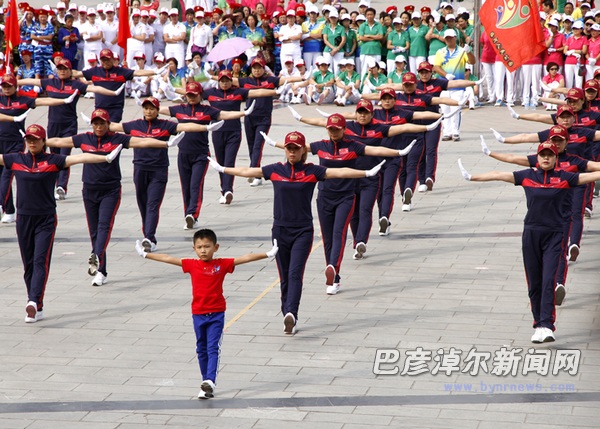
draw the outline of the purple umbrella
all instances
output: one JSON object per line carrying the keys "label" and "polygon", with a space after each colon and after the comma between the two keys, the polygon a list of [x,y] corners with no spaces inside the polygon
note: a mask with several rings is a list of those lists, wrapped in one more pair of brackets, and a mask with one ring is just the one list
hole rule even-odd
{"label": "purple umbrella", "polygon": [[207,61],[216,62],[225,60],[236,57],[245,52],[245,51],[253,46],[252,42],[244,38],[234,37],[235,38],[226,39],[217,43],[210,52],[207,57]]}

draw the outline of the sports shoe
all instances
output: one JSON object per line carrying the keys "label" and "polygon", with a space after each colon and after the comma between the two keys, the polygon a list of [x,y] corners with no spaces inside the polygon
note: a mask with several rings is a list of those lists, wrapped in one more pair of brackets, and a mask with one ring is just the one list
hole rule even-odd
{"label": "sports shoe", "polygon": [[92,282],[92,286],[100,286],[106,283],[107,283],[107,277],[100,272],[97,272]]}
{"label": "sports shoe", "polygon": [[98,257],[95,253],[91,253],[88,260],[89,267],[88,269],[88,273],[90,276],[94,276],[97,274],[99,265],[99,261]]}
{"label": "sports shoe", "polygon": [[417,189],[417,191],[423,193],[427,191],[427,185],[425,184],[420,184]]}
{"label": "sports shoe", "polygon": [[287,335],[292,335],[296,333],[296,320],[293,314],[288,312],[285,316],[284,319],[284,333]]}
{"label": "sports shoe", "polygon": [[367,250],[366,248],[366,244],[362,242],[359,242],[356,246],[354,256],[353,254],[353,259],[357,260],[362,259],[363,259],[364,255],[364,252],[365,254]]}
{"label": "sports shoe", "polygon": [[413,194],[412,189],[408,188],[406,188],[403,194],[403,203],[409,205],[411,204]]}
{"label": "sports shoe", "polygon": [[[189,214],[185,216],[186,228],[189,229],[193,229],[195,221],[196,221],[193,216],[194,215]],[[142,243],[143,245],[143,242]]]}
{"label": "sports shoe", "polygon": [[149,240],[150,239],[144,238],[141,243],[143,248],[144,248],[144,251],[148,253],[152,251],[152,245],[153,243]]}
{"label": "sports shoe", "polygon": [[16,220],[16,214],[14,213],[12,214],[4,213],[1,219],[1,223],[14,223]]}
{"label": "sports shoe", "polygon": [[444,135],[441,140],[444,141],[448,141],[452,140],[452,136],[450,135]]}
{"label": "sports shoe", "polygon": [[543,331],[542,333],[543,328],[535,328],[534,333],[531,338],[531,342],[534,343],[538,344],[543,342],[544,340]]}
{"label": "sports shoe", "polygon": [[402,207],[402,211],[405,212],[410,212],[412,208],[412,204],[403,204]]}
{"label": "sports shoe", "polygon": [[307,105],[311,104],[310,103],[310,100],[306,93],[303,93],[301,96],[301,100]]}
{"label": "sports shoe", "polygon": [[225,204],[230,205],[233,199],[233,193],[231,191],[227,191],[224,196],[225,200]]}
{"label": "sports shoe", "polygon": [[506,106],[513,107],[514,107],[515,103],[513,102],[506,102]]}
{"label": "sports shoe", "polygon": [[503,100],[500,99],[496,100],[496,101],[494,105],[495,107],[499,107],[502,106],[502,101]]}
{"label": "sports shoe", "polygon": [[587,218],[591,218],[593,214],[593,210],[588,207],[586,207],[584,213],[584,217]]}
{"label": "sports shoe", "polygon": [[452,140],[455,141],[460,141],[460,135],[456,134],[452,136]]}
{"label": "sports shoe", "polygon": [[427,191],[432,191],[434,183],[433,179],[431,178],[427,178],[425,182],[427,189]]}
{"label": "sports shoe", "polygon": [[208,398],[213,398],[216,387],[213,381],[209,380],[204,380],[201,385],[201,389],[204,393],[207,399]]}
{"label": "sports shoe", "polygon": [[338,106],[342,106],[344,104],[341,104],[340,99],[340,97],[336,97],[334,100],[334,104]]}
{"label": "sports shoe", "polygon": [[576,261],[580,252],[580,247],[576,244],[571,244],[568,250],[568,261],[572,262]]}
{"label": "sports shoe", "polygon": [[27,315],[24,320],[27,323],[34,323],[44,318],[43,311],[39,310],[37,310],[37,303],[33,302],[34,301],[29,301],[26,306],[25,310],[27,314]]}
{"label": "sports shoe", "polygon": [[55,196],[57,200],[61,200],[61,201],[66,199],[66,191],[60,186],[56,188],[55,192]]}
{"label": "sports shoe", "polygon": [[200,399],[204,399],[202,400],[209,399],[210,399],[203,390],[200,390],[197,396],[199,400]]}
{"label": "sports shoe", "polygon": [[546,343],[547,342],[553,342],[555,341],[555,337],[552,330],[548,328],[540,328],[542,332],[541,334],[543,339],[542,342]]}
{"label": "sports shoe", "polygon": [[329,266],[328,264],[325,270],[326,281],[326,285],[329,286],[333,285],[336,273],[334,266],[330,264]]}
{"label": "sports shoe", "polygon": [[251,184],[250,185],[251,187],[255,187],[263,185],[262,184],[262,179],[260,178],[254,178]]}
{"label": "sports shoe", "polygon": [[326,290],[327,295],[334,295],[338,293],[340,288],[340,283],[333,283],[333,285],[332,286],[328,286]]}
{"label": "sports shoe", "polygon": [[390,225],[391,225],[387,217],[384,216],[379,219],[379,235],[381,236],[385,236],[389,235],[390,229]]}
{"label": "sports shoe", "polygon": [[561,306],[563,302],[566,295],[566,289],[564,285],[559,283],[557,285],[555,289],[555,305],[557,306]]}
{"label": "sports shoe", "polygon": [[[219,204],[225,204],[226,202],[225,196],[221,196],[219,199]],[[186,228],[184,227],[184,229],[188,229]]]}

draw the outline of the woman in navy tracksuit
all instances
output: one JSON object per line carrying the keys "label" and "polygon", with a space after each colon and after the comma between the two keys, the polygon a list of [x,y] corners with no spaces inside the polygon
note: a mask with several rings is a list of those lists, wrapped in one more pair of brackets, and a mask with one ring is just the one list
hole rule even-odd
{"label": "woman in navy tracksuit", "polygon": [[281,299],[281,310],[284,317],[284,333],[291,335],[297,331],[298,313],[302,291],[304,270],[312,245],[314,232],[311,205],[316,182],[328,179],[344,179],[375,176],[379,170],[380,164],[367,171],[344,168],[329,168],[305,162],[307,157],[307,149],[304,135],[298,132],[292,132],[286,135],[284,144],[287,162],[268,165],[261,168],[235,168],[223,167],[214,161],[209,159],[212,167],[222,173],[245,177],[265,178],[272,181],[274,192],[274,222],[272,230],[272,238],[277,241],[279,249],[276,259],[280,277]]}
{"label": "woman in navy tracksuit", "polygon": [[464,168],[459,159],[459,166],[466,180],[475,181],[503,181],[523,187],[527,201],[527,211],[522,239],[522,250],[531,308],[534,320],[533,326],[535,330],[531,340],[535,343],[550,342],[555,340],[553,332],[555,328],[555,288],[560,259],[564,257],[565,234],[564,227],[570,220],[569,201],[573,188],[600,179],[600,172],[588,173],[572,173],[556,169],[558,152],[558,148],[552,141],[539,144],[537,152],[537,168],[512,172],[499,172],[495,171],[471,176]]}
{"label": "woman in navy tracksuit", "polygon": [[[100,286],[106,282],[107,274],[107,261],[106,250],[109,243],[115,218],[121,202],[121,172],[119,163],[120,155],[113,163],[109,164],[84,166],[82,175],[83,187],[82,191],[87,223],[92,245],[92,251],[88,261],[88,274],[93,277],[92,286]],[[107,154],[120,145],[126,148],[165,148],[170,143],[152,138],[140,138],[109,131],[110,119],[108,112],[102,109],[95,109],[90,117],[93,131],[62,138],[51,138],[47,140],[47,145],[51,147],[72,149],[79,148],[85,153],[100,154]]]}
{"label": "woman in navy tracksuit", "polygon": [[24,270],[24,278],[27,289],[28,301],[25,309],[27,314],[24,322],[33,323],[43,319],[43,300],[48,277],[55,233],[57,224],[56,207],[54,196],[54,187],[59,171],[79,163],[90,163],[111,162],[118,154],[121,148],[117,147],[107,156],[84,154],[68,156],[46,153],[46,131],[41,125],[30,125],[25,132],[25,140],[26,152],[5,154],[0,156],[0,164],[14,173],[17,183],[17,208],[19,212],[16,223],[16,229]]}

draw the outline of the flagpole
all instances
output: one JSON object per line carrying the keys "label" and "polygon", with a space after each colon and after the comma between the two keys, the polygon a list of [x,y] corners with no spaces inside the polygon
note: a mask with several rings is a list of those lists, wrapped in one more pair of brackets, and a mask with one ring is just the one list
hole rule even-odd
{"label": "flagpole", "polygon": [[478,77],[481,77],[480,62],[481,53],[480,50],[481,26],[479,15],[479,11],[481,7],[481,0],[474,0],[474,30],[473,34],[474,38],[474,46],[473,53],[476,59],[474,70],[478,70]]}

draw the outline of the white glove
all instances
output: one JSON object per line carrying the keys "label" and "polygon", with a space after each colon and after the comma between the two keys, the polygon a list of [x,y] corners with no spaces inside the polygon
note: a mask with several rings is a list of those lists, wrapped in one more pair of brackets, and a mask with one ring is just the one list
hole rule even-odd
{"label": "white glove", "polygon": [[329,117],[331,114],[321,110],[317,108],[316,111],[322,116],[326,118],[330,118]]}
{"label": "white glove", "polygon": [[482,152],[487,156],[490,156],[491,152],[487,146],[483,136],[481,135],[480,134]]}
{"label": "white glove", "polygon": [[564,55],[569,56],[574,54],[574,50],[569,50],[564,53],[566,54]]}
{"label": "white glove", "polygon": [[72,103],[79,93],[79,91],[77,88],[70,96],[64,99],[64,104],[68,104]]}
{"label": "white glove", "polygon": [[281,85],[276,89],[276,93],[277,95],[281,95],[282,93],[287,91],[291,88],[291,84],[288,83],[287,80],[285,80],[282,85]]}
{"label": "white glove", "polygon": [[470,181],[472,177],[470,173],[465,169],[460,158],[458,160],[458,165],[464,179],[468,181]]}
{"label": "white glove", "polygon": [[28,109],[26,112],[20,115],[13,117],[14,122],[23,122],[27,117],[31,109]]}
{"label": "white glove", "polygon": [[185,132],[180,132],[180,133],[173,135],[171,135],[171,136],[167,142],[167,147],[170,147],[177,146],[180,141],[182,140],[185,135]]}
{"label": "white glove", "polygon": [[486,77],[485,73],[484,76],[480,79],[476,81],[475,80],[476,85],[479,85],[483,83]]}
{"label": "white glove", "polygon": [[139,95],[137,91],[133,91],[133,93],[135,101],[138,106],[142,106],[143,102],[139,97]]}
{"label": "white glove", "polygon": [[83,112],[81,112],[81,116],[84,121],[87,125],[91,125],[91,121],[90,117],[86,116]]}
{"label": "white glove", "polygon": [[468,54],[472,52],[472,49],[470,45],[466,44],[465,44],[463,48],[463,49],[466,55],[467,54]]}
{"label": "white glove", "polygon": [[251,114],[253,112],[255,105],[256,100],[253,100],[251,104],[244,110],[244,115],[247,116]]}
{"label": "white glove", "polygon": [[510,113],[511,117],[518,120],[519,118],[520,120],[520,115],[514,111],[514,110],[511,106],[507,106]]}
{"label": "white glove", "polygon": [[574,53],[573,56],[578,60],[580,60],[581,56],[580,54],[576,53]]}
{"label": "white glove", "polygon": [[290,106],[288,106],[288,108],[290,111],[293,117],[298,121],[300,121],[302,117],[295,109]]}
{"label": "white glove", "polygon": [[271,258],[271,259],[275,257],[278,252],[279,249],[277,243],[277,239],[273,239],[273,245],[272,249],[267,252],[266,253],[267,257]]}
{"label": "white glove", "polygon": [[49,58],[48,62],[50,66],[52,73],[52,74],[57,75],[58,73],[57,67],[56,66],[54,62],[50,59]]}
{"label": "white glove", "polygon": [[408,155],[408,154],[416,143],[418,139],[414,139],[405,149],[401,150],[398,151],[399,155],[400,156],[404,156]]}
{"label": "white glove", "polygon": [[450,81],[454,79],[455,79],[455,75],[448,73],[447,73],[445,77],[446,79]]}
{"label": "white glove", "polygon": [[493,132],[494,136],[498,142],[503,143],[505,142],[505,138],[498,132],[492,128],[489,129]]}
{"label": "white glove", "polygon": [[311,78],[313,69],[312,65],[305,73],[303,77],[303,80],[307,80]]}
{"label": "white glove", "polygon": [[261,131],[260,133],[264,139],[265,143],[266,143],[271,146],[276,147],[276,141],[270,138],[268,135]]}
{"label": "white glove", "polygon": [[433,123],[426,126],[427,131],[431,131],[434,130],[439,127],[444,118],[443,116]]}
{"label": "white glove", "polygon": [[588,64],[593,67],[594,66],[596,65],[596,58],[589,58],[588,60]]}
{"label": "white glove", "polygon": [[23,130],[19,129],[19,131],[23,138],[24,138],[26,134]]}
{"label": "white glove", "polygon": [[120,95],[124,89],[125,88],[125,84],[124,84],[122,85],[115,91],[114,90],[115,94],[116,95]]}
{"label": "white glove", "polygon": [[168,69],[169,65],[168,64],[158,69],[155,70],[155,75],[161,75]]}
{"label": "white glove", "polygon": [[139,256],[143,257],[141,258],[146,258],[147,254],[147,252],[145,252],[140,240],[136,240],[135,249]]}
{"label": "white glove", "polygon": [[212,124],[207,125],[207,130],[208,132],[212,132],[218,130],[223,126],[224,122],[224,120],[221,120],[221,121],[210,123]]}
{"label": "white glove", "polygon": [[218,162],[214,160],[209,156],[207,156],[207,160],[209,161],[210,166],[218,172],[220,173],[224,173],[225,169],[225,167],[221,166]]}
{"label": "white glove", "polygon": [[553,53],[557,51],[555,48],[549,48],[546,50],[550,53]]}
{"label": "white glove", "polygon": [[124,145],[120,144],[112,151],[107,155],[106,156],[106,160],[109,164],[110,163],[116,159],[123,147],[123,146]]}
{"label": "white glove", "polygon": [[374,167],[370,169],[365,171],[365,177],[372,177],[378,174],[383,165],[386,161],[385,160],[381,162]]}

